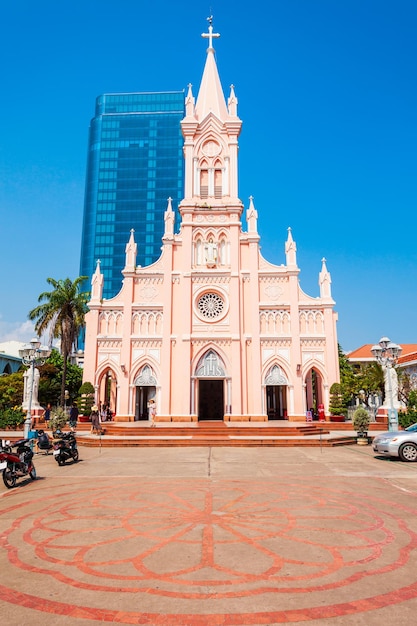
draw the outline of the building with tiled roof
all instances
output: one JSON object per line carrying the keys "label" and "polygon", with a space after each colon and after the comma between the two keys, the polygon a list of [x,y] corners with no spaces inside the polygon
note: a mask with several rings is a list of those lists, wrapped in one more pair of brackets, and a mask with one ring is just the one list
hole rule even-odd
{"label": "building with tiled roof", "polygon": [[[365,344],[360,347],[346,354],[348,360],[353,363],[364,363],[371,362],[375,360],[371,350],[374,344]],[[398,362],[399,364],[408,362],[408,358],[414,355],[414,358],[417,359],[417,344],[399,344],[402,349],[401,356]]]}
{"label": "building with tiled roof", "polygon": [[[409,375],[413,387],[417,387],[417,344],[399,344],[402,349],[401,355],[398,359],[397,368],[399,368]],[[371,351],[374,344],[366,344],[346,354],[347,359],[353,364],[361,365],[370,363],[376,360]]]}

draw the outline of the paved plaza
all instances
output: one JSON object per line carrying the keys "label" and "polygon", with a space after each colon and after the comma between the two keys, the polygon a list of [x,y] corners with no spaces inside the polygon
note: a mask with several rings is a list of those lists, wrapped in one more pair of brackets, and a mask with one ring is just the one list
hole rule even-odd
{"label": "paved plaza", "polygon": [[14,490],[0,486],[0,539],[1,543],[0,608],[3,625],[15,626],[27,623],[46,625],[144,624],[158,626],[198,626],[286,624],[378,626],[382,623],[409,625],[417,621],[417,465],[375,458],[370,447],[352,446],[337,448],[126,448],[80,448],[80,463],[59,468],[50,455],[34,457],[39,478],[34,482],[21,481]]}

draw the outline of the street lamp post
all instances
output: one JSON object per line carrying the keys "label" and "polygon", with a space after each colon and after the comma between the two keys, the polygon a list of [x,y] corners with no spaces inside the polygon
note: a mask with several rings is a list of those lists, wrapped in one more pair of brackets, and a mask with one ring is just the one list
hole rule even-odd
{"label": "street lamp post", "polygon": [[[378,363],[381,364],[386,373],[387,381],[387,392],[389,405],[388,412],[388,418],[389,430],[393,431],[398,430],[398,411],[394,402],[391,371],[393,367],[397,362],[402,350],[401,346],[390,341],[389,337],[384,337],[380,339],[379,344],[374,345],[371,350]],[[398,397],[396,397],[396,402],[398,406]],[[387,398],[385,398],[386,403]]]}
{"label": "street lamp post", "polygon": [[19,350],[19,355],[24,365],[26,365],[30,368],[31,374],[26,417],[24,425],[24,438],[28,438],[29,432],[31,428],[31,420],[32,400],[34,387],[35,373],[35,367],[38,365],[42,365],[49,356],[51,352],[49,348],[41,345],[37,338],[33,338],[29,343]]}

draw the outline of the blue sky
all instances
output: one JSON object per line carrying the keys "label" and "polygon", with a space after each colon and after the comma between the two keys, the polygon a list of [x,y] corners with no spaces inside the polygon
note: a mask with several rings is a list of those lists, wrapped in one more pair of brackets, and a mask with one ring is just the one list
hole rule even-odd
{"label": "blue sky", "polygon": [[222,35],[215,43],[217,63],[226,96],[233,82],[239,102],[238,113],[243,122],[239,158],[240,177],[239,195],[247,208],[249,195],[254,195],[263,256],[275,264],[285,263],[284,245],[289,225],[297,245],[301,288],[311,296],[319,296],[318,277],[323,256],[332,277],[332,291],[339,317],[337,338],[345,351],[376,341],[384,334],[399,343],[416,343],[417,279],[416,216],[417,130],[416,31],[417,3],[411,0],[260,0],[255,3],[224,1],[111,0],[16,0],[1,3],[0,47],[2,96],[0,100],[0,217],[2,260],[0,267],[0,340],[29,340],[34,333],[26,317],[42,291],[49,289],[45,278],[76,278],[79,268],[88,127],[94,112],[95,99],[100,93],[184,89],[191,81],[196,96],[205,61],[207,16],[214,14],[214,30]]}

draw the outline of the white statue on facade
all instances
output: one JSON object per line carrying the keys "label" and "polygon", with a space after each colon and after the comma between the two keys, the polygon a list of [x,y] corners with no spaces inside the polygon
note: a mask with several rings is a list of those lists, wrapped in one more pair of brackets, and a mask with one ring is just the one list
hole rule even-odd
{"label": "white statue on facade", "polygon": [[205,248],[205,256],[206,264],[209,265],[215,265],[217,260],[217,246],[215,242],[214,242],[212,238],[211,237],[207,243],[206,241]]}
{"label": "white statue on facade", "polygon": [[24,380],[24,390],[22,408],[27,411],[30,405],[31,410],[36,409],[41,409],[38,398],[39,384],[40,374],[37,368],[30,367],[26,371],[23,376]]}

